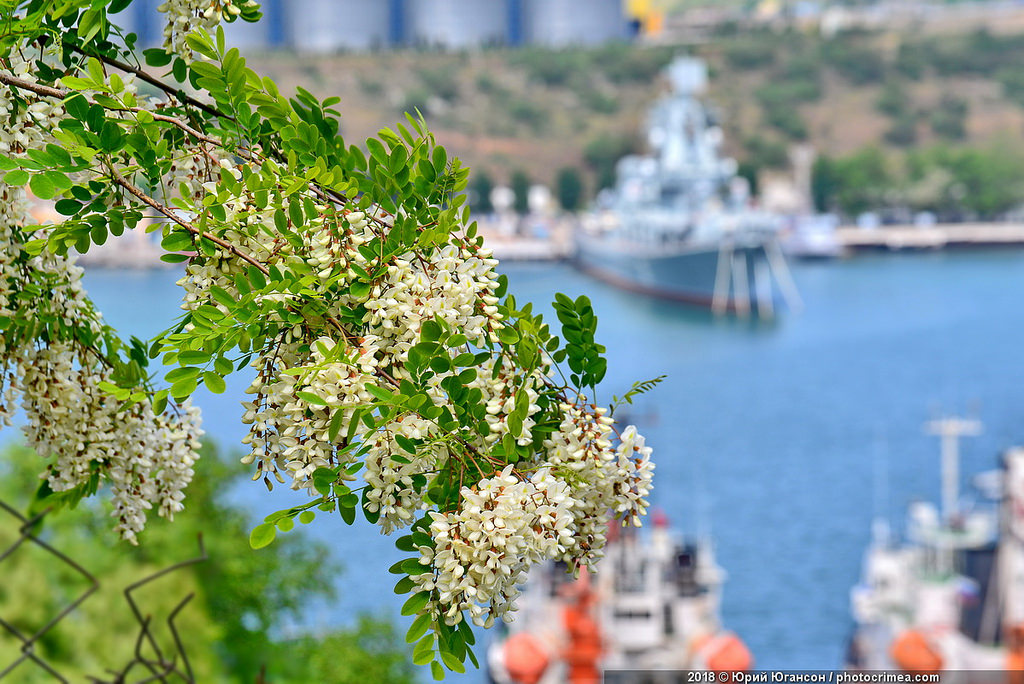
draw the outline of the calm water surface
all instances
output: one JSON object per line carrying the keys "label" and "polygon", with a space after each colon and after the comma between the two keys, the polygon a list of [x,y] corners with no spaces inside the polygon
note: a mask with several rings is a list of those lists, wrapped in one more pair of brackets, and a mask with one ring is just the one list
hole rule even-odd
{"label": "calm water surface", "polygon": [[[872,517],[877,513],[900,525],[905,505],[915,498],[938,499],[938,443],[922,433],[922,423],[938,410],[975,410],[985,424],[985,434],[964,444],[963,477],[994,466],[999,449],[1024,442],[1024,302],[1024,252],[967,253],[864,257],[843,262],[793,265],[805,303],[804,311],[770,325],[714,320],[675,305],[651,301],[604,286],[562,265],[509,265],[504,268],[519,299],[546,305],[556,290],[590,296],[600,319],[598,341],[607,345],[611,368],[600,398],[624,392],[633,381],[667,373],[669,379],[630,408],[631,416],[654,446],[657,469],[653,500],[682,532],[711,534],[728,579],[724,589],[723,620],[749,643],[759,668],[831,668],[840,664],[849,628],[848,591],[857,579]],[[315,607],[313,625],[346,622],[359,610],[398,612],[386,569],[399,556],[388,541],[366,526],[347,528],[335,515],[309,528],[332,546],[346,567],[339,605]],[[115,327],[139,335],[153,335],[177,310],[173,272],[131,273],[94,271],[87,274],[87,289]],[[223,396],[199,395],[208,432],[224,446],[236,445],[244,432],[238,403],[247,380],[240,377]],[[236,493],[258,516],[289,505],[286,492],[272,497],[255,484]]]}

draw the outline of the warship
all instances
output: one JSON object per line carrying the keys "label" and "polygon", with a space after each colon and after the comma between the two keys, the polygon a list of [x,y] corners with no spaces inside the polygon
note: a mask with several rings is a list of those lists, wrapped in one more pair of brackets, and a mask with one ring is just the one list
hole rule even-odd
{"label": "warship", "polygon": [[575,236],[575,262],[581,270],[624,289],[710,308],[713,312],[772,317],[782,303],[796,309],[801,302],[779,245],[780,218],[754,208],[746,181],[737,175],[737,163],[719,153],[724,135],[699,97],[707,85],[707,65],[695,58],[676,58],[665,70],[670,89],[651,109],[646,133],[651,154],[625,157],[618,162],[616,185],[602,198],[603,209],[584,217]]}

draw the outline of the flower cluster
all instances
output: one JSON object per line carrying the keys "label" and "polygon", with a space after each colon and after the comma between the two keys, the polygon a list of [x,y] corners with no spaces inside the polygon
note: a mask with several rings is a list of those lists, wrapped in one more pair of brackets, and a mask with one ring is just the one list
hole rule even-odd
{"label": "flower cluster", "polygon": [[[3,124],[0,128],[0,154],[19,156],[33,149],[41,149],[46,143],[54,141],[49,133],[59,122],[65,113],[60,101],[53,98],[44,98],[31,93],[18,93],[17,98],[12,88],[0,87],[0,120]],[[14,76],[30,83],[36,83],[32,62],[21,51],[15,50],[4,60],[0,61],[0,67]],[[39,56],[50,56],[49,52]]]}
{"label": "flower cluster", "polygon": [[241,13],[241,7],[254,4],[251,0],[166,0],[156,8],[167,15],[167,23],[164,28],[164,46],[167,50],[180,55],[186,59],[191,59],[192,51],[185,40],[188,34],[200,29],[210,32],[224,19],[225,15],[236,16]]}
{"label": "flower cluster", "polygon": [[86,485],[91,476],[102,474],[111,482],[116,530],[122,537],[134,543],[146,520],[146,510],[156,507],[160,516],[171,518],[183,508],[184,489],[191,480],[201,434],[199,412],[195,407],[183,406],[181,416],[156,415],[148,402],[140,402],[126,409],[98,386],[106,376],[76,362],[76,354],[65,345],[57,344],[30,352],[22,363],[22,383],[23,407],[29,420],[24,429],[28,445],[39,453],[52,455],[54,459],[48,470],[49,487],[55,491],[66,491]]}
{"label": "flower cluster", "polygon": [[[111,363],[88,345],[106,331],[81,286],[82,272],[70,258],[44,250],[38,253],[26,251],[26,238],[47,238],[45,228],[29,235],[27,226],[34,223],[25,189],[0,183],[0,319],[5,321],[0,340],[0,424],[9,425],[19,403],[26,420],[22,428],[29,446],[50,460],[46,475],[50,489],[57,492],[94,487],[103,479],[111,483],[117,532],[133,543],[144,526],[146,510],[156,508],[159,515],[170,518],[183,507],[183,491],[191,479],[201,431],[198,410],[184,405],[177,415],[156,414],[148,398],[125,406],[100,386],[112,380]],[[17,102],[13,91],[5,87],[0,88],[0,151],[17,159],[54,141],[50,132],[65,114],[58,100],[20,93]],[[29,83],[35,82],[30,61],[13,50],[3,67]],[[18,320],[42,324],[43,333],[35,338],[16,324]],[[129,77],[123,87],[134,88]]]}
{"label": "flower cluster", "polygon": [[622,517],[638,527],[648,505],[646,497],[650,490],[654,465],[650,460],[651,450],[632,425],[623,430],[618,448],[614,449],[610,440],[613,422],[602,407],[590,407],[589,411],[573,405],[564,405],[564,418],[559,430],[546,441],[548,463],[571,473],[573,480],[583,485],[577,489],[581,504],[575,510],[578,547],[573,555],[590,566],[599,559],[606,541],[607,526],[612,517]]}
{"label": "flower cluster", "polygon": [[[0,87],[0,152],[17,159],[42,148],[24,164],[41,195],[61,195],[56,208],[70,217],[62,227],[27,229],[22,189],[0,187],[0,420],[9,420],[20,401],[28,443],[49,459],[49,487],[72,498],[109,484],[120,534],[134,542],[150,509],[168,518],[181,509],[200,437],[198,412],[185,402],[164,413],[148,386],[145,345],[122,346],[89,303],[72,260],[41,247],[46,238],[61,248],[105,240],[95,215],[104,201],[111,226],[133,225],[147,212],[163,221],[164,244],[183,263],[183,323],[160,337],[154,351],[179,367],[167,374],[170,396],[183,400],[200,385],[223,392],[225,375],[249,362],[255,372],[242,413],[253,479],[306,491],[314,501],[278,513],[253,532],[253,546],[266,542],[313,506],[336,508],[350,521],[357,507],[386,534],[411,527],[397,546],[420,554],[397,565],[405,586],[419,589],[411,605],[431,619],[441,648],[448,628],[468,618],[480,626],[511,619],[519,584],[531,566],[548,559],[591,568],[601,556],[612,520],[640,525],[652,484],[651,450],[632,426],[616,434],[611,416],[578,394],[603,378],[603,347],[593,342],[596,320],[586,297],[556,303],[565,342],[556,339],[533,309],[502,298],[505,283],[459,202],[468,172],[439,148],[419,122],[367,142],[368,153],[341,144],[335,112],[302,91],[291,101],[236,63],[227,71],[253,104],[227,129],[215,111],[225,100],[191,107],[172,97],[162,102],[138,98],[131,78],[104,76],[89,62],[90,80],[53,67],[49,85],[23,97]],[[213,60],[215,45],[192,33],[249,12],[252,0],[164,0],[166,48],[191,61],[190,43]],[[60,98],[42,99],[55,86],[82,93],[89,102],[88,138],[69,126],[58,134],[72,163],[43,168],[62,111]],[[31,83],[29,61],[12,53],[2,65]],[[572,384],[552,370],[567,359]],[[214,65],[194,63],[195,74],[213,73]],[[349,486],[361,467],[364,487]],[[83,104],[76,96],[65,99],[72,111]]]}
{"label": "flower cluster", "polygon": [[435,572],[413,576],[421,589],[437,593],[431,609],[450,625],[459,623],[465,610],[477,625],[490,627],[498,616],[510,621],[518,586],[533,563],[562,556],[572,545],[574,500],[565,481],[555,477],[544,467],[528,478],[522,478],[513,473],[513,466],[509,465],[499,474],[480,481],[475,488],[463,488],[460,510],[450,513],[431,512],[430,532],[435,546],[421,546],[420,564],[433,566]]}
{"label": "flower cluster", "polygon": [[288,473],[293,489],[312,488],[310,477],[317,468],[338,465],[345,434],[330,438],[330,423],[336,411],[352,409],[368,404],[372,398],[365,389],[376,368],[376,340],[371,336],[363,338],[350,356],[330,338],[319,338],[308,354],[302,354],[294,333],[290,329],[286,336],[290,341],[277,346],[273,353],[258,356],[253,364],[258,374],[246,392],[255,395],[251,401],[244,402],[242,422],[253,426],[243,441],[252,450],[242,459],[245,464],[257,463],[256,480],[262,476],[270,488],[272,475],[280,484],[285,482],[282,472]]}
{"label": "flower cluster", "polygon": [[416,513],[425,505],[421,486],[416,488],[416,479],[425,479],[425,474],[435,470],[447,454],[442,445],[418,449],[415,457],[404,450],[396,439],[399,435],[410,440],[430,439],[439,433],[436,425],[414,414],[406,414],[366,437],[367,448],[365,478],[368,488],[367,498],[369,511],[379,513],[378,523],[385,534],[414,523]]}
{"label": "flower cluster", "polygon": [[516,371],[503,365],[495,376],[493,359],[488,359],[481,367],[476,379],[468,386],[481,390],[482,400],[486,407],[486,419],[490,432],[482,439],[485,446],[496,442],[509,432],[508,417],[514,410],[519,391],[526,394],[528,402],[527,414],[523,421],[521,432],[512,435],[520,445],[528,445],[532,440],[532,429],[535,424],[535,417],[541,408],[537,403],[539,392],[545,382],[546,365],[520,379]]}
{"label": "flower cluster", "polygon": [[[310,190],[288,200],[303,203],[304,228],[291,236],[280,235],[280,218],[248,198],[244,180],[256,170],[252,162],[218,162],[239,183],[236,195],[213,181],[203,182],[195,206],[209,204],[211,195],[224,213],[222,236],[267,266],[302,263],[306,292],[260,290],[253,297],[263,308],[270,335],[251,363],[257,372],[241,420],[252,427],[243,441],[251,449],[243,459],[271,489],[275,481],[319,495],[313,473],[330,468],[341,479],[350,479],[349,466],[362,461],[365,484],[364,505],[385,534],[412,525],[427,512],[434,544],[418,547],[431,571],[415,576],[422,589],[433,592],[429,610],[453,625],[467,612],[480,625],[509,615],[521,575],[534,563],[544,559],[568,561],[573,567],[592,566],[601,556],[608,526],[615,517],[637,524],[646,510],[653,466],[642,437],[630,426],[613,445],[612,422],[603,409],[560,398],[549,377],[550,359],[543,353],[534,369],[521,369],[504,351],[478,358],[480,350],[499,348],[504,321],[498,307],[496,261],[475,242],[456,238],[433,248],[394,254],[381,266],[387,236],[400,218],[380,212],[336,210]],[[184,309],[195,311],[207,304],[229,313],[225,303],[212,296],[215,288],[242,299],[235,280],[247,273],[236,252],[222,249],[193,256],[181,281],[186,293]],[[424,377],[415,369],[412,350],[422,343],[426,323],[462,337]],[[405,383],[426,395],[416,406],[391,413],[385,420],[351,423],[362,410],[381,418],[375,387],[391,393]],[[452,397],[453,386],[467,394],[481,411],[476,429],[442,430],[429,408],[451,416],[468,410]],[[442,473],[455,473],[457,500],[442,504],[430,490]],[[321,309],[316,325],[295,313],[310,305],[312,295]],[[510,444],[530,456],[509,457]],[[461,377],[467,358],[474,372]],[[535,432],[540,421],[548,424],[543,433]]]}
{"label": "flower cluster", "polygon": [[470,343],[481,345],[491,337],[501,325],[496,305],[499,300],[490,293],[498,286],[494,269],[498,262],[485,250],[471,251],[468,247],[449,244],[435,250],[426,260],[410,253],[394,260],[381,282],[373,287],[370,298],[363,304],[369,313],[367,323],[370,329],[381,338],[383,352],[400,363],[405,361],[409,348],[418,342],[423,321],[440,320],[464,334]]}
{"label": "flower cluster", "polygon": [[145,524],[145,511],[156,506],[159,515],[170,518],[182,509],[183,491],[192,478],[201,432],[198,410],[183,405],[178,415],[156,414],[147,398],[126,407],[100,386],[112,380],[110,364],[84,343],[103,332],[103,324],[81,289],[81,270],[68,258],[47,252],[32,257],[25,252],[21,233],[27,217],[14,214],[25,207],[22,189],[3,186],[0,200],[0,295],[6,316],[23,318],[29,310],[33,319],[53,321],[43,343],[7,329],[0,345],[0,395],[0,411],[5,422],[9,422],[19,393],[26,420],[23,430],[29,446],[52,460],[46,473],[51,490],[60,492],[89,486],[91,480],[108,479],[112,486],[117,532],[133,543]]}

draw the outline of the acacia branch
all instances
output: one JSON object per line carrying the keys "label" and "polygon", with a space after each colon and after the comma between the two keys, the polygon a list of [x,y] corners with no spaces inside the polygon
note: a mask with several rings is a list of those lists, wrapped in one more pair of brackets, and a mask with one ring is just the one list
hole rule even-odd
{"label": "acacia branch", "polygon": [[40,84],[24,79],[15,76],[7,72],[0,71],[0,83],[21,89],[30,91],[42,96],[49,97],[53,97],[62,99],[68,96],[67,91]]}
{"label": "acacia branch", "polygon": [[182,102],[200,109],[209,114],[227,119],[234,120],[231,116],[226,115],[215,108],[188,95],[180,88],[176,88],[163,82],[158,78],[139,68],[111,57],[93,54],[74,44],[68,43],[68,47],[81,55],[95,58],[124,72],[133,74],[142,80],[158,88],[167,94],[176,98]]}
{"label": "acacia branch", "polygon": [[[180,217],[175,211],[146,194],[112,167],[107,167],[112,180],[142,202],[197,237],[208,239],[258,269],[265,275],[269,275],[269,270],[264,264],[236,246],[214,235],[200,229]],[[135,74],[141,79],[158,87],[215,116],[225,116],[216,110],[166,85],[141,70],[111,58],[101,57],[103,61],[124,71]],[[37,93],[42,96],[64,99],[69,95],[68,91],[38,84],[0,71],[0,83]],[[159,114],[146,110],[157,120],[174,125],[197,140],[223,148],[222,142],[208,136],[193,128],[188,123],[177,118]],[[311,182],[311,190],[325,200],[343,205],[349,200],[345,196],[330,188],[325,188]],[[471,458],[475,455],[493,463],[493,458],[481,452],[458,434],[453,434]],[[355,346],[359,339],[344,327],[336,318],[328,317],[328,321],[341,333],[348,343]],[[378,368],[376,373],[394,387],[400,387],[400,382],[383,369]],[[84,55],[93,57],[73,44],[71,48]],[[386,227],[387,223],[376,217],[371,218]],[[124,110],[138,112],[143,108],[133,107]],[[255,159],[251,153],[244,151],[244,156]]]}
{"label": "acacia branch", "polygon": [[254,266],[265,275],[269,275],[269,270],[258,260],[234,245],[208,232],[201,230],[182,218],[173,210],[147,195],[123,176],[115,169],[111,167],[108,170],[112,180],[145,204],[170,219],[189,232],[198,237],[207,239],[232,253],[239,258]]}

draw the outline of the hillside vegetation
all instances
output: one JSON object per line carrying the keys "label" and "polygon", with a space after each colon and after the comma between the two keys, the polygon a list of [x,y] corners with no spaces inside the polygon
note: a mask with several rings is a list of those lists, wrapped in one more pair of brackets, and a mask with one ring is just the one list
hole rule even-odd
{"label": "hillside vegetation", "polygon": [[[907,196],[929,195],[925,190],[908,188],[931,171],[914,166],[943,163],[962,149],[1012,151],[1024,128],[1024,36],[976,32],[962,35],[920,36],[851,32],[829,39],[794,31],[727,31],[697,48],[612,45],[590,49],[554,50],[531,48],[470,53],[399,52],[309,58],[275,53],[256,57],[257,67],[286,86],[302,86],[319,95],[341,95],[346,136],[358,139],[416,109],[422,111],[439,139],[474,168],[506,184],[514,171],[524,171],[532,180],[553,184],[560,171],[573,166],[583,171],[586,196],[611,182],[613,162],[624,153],[644,148],[640,133],[646,110],[664,86],[659,72],[677,54],[695,53],[709,61],[712,79],[708,98],[719,113],[726,133],[727,151],[737,157],[751,176],[787,168],[790,145],[808,141],[828,162],[872,154],[870,147],[883,150],[887,188],[907,186]],[[835,193],[822,200],[850,211],[861,203]],[[840,163],[822,188],[843,177]],[[930,197],[910,203],[916,208],[933,208]],[[956,196],[960,191],[951,186],[939,190]],[[908,161],[909,150],[916,150],[916,161]]]}

